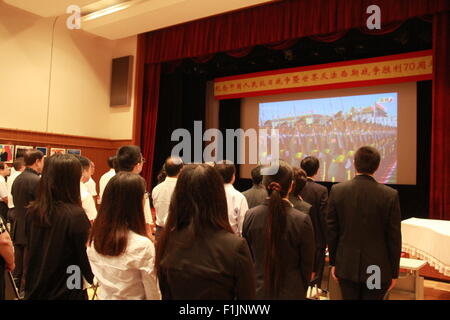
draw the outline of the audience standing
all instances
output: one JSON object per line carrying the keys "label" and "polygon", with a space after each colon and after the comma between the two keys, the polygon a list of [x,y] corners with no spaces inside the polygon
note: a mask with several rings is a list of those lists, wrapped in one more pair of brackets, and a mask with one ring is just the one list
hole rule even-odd
{"label": "audience standing", "polygon": [[253,264],[249,249],[245,240],[235,235],[230,225],[227,214],[227,204],[223,182],[218,173],[211,166],[204,164],[198,165],[186,165],[180,173],[170,205],[169,214],[166,225],[157,244],[156,267],[163,299],[219,299],[223,300],[240,299],[253,299],[255,295],[255,284]]}
{"label": "audience standing", "polygon": [[12,216],[12,220],[11,235],[14,245],[15,261],[16,267],[13,273],[14,280],[21,296],[23,295],[25,281],[26,265],[26,256],[27,234],[25,229],[26,219],[26,212],[28,207],[32,201],[36,200],[38,186],[40,179],[39,175],[42,171],[44,164],[44,156],[41,151],[35,149],[31,150],[27,150],[24,155],[25,169],[15,180],[12,186],[11,193],[13,197],[15,207]]}
{"label": "audience standing", "polygon": [[[142,155],[141,150],[138,146],[132,145],[126,145],[128,146],[123,146],[118,149],[116,157],[117,169],[118,172],[129,172],[137,174],[141,174],[145,160]],[[148,234],[152,234],[152,226],[154,223],[153,218],[151,213],[150,204],[147,191],[145,195],[144,216],[145,214],[146,227]]]}
{"label": "audience standing", "polygon": [[90,177],[88,181],[86,182],[85,183],[89,192],[94,199],[97,197],[96,184],[92,177],[94,175],[95,171],[95,165],[93,161],[89,160],[90,166],[89,164]]}
{"label": "audience standing", "polygon": [[97,215],[97,209],[92,194],[90,193],[86,184],[91,178],[90,161],[89,159],[85,157],[80,155],[76,155],[76,158],[79,160],[82,167],[82,173],[80,181],[80,193],[82,206],[88,218],[91,223],[96,219]]}
{"label": "audience standing", "polygon": [[25,299],[41,299],[50,300],[57,299],[70,300],[87,299],[87,294],[83,287],[83,279],[92,284],[93,276],[86,252],[86,248],[90,227],[89,221],[81,206],[80,191],[80,182],[82,168],[80,162],[75,156],[66,154],[55,154],[47,159],[39,185],[37,197],[28,210],[26,220],[26,230],[28,237],[28,266],[26,274]]}
{"label": "audience standing", "polygon": [[[357,174],[351,181],[344,182],[333,186],[330,195],[327,212],[328,241],[332,271],[332,275],[339,283],[343,299],[348,300],[382,300],[387,291],[394,287],[399,273],[399,266],[401,251],[401,215],[398,195],[397,191],[376,181],[373,176],[378,168],[380,161],[380,154],[374,147],[361,147],[355,154],[354,163]],[[379,287],[369,288],[367,279],[374,273],[368,267],[378,268],[379,276]]]}
{"label": "audience standing", "polygon": [[315,281],[320,288],[321,286],[325,262],[326,246],[327,246],[326,239],[326,210],[328,195],[328,189],[325,187],[315,182],[314,179],[318,172],[320,164],[318,158],[311,156],[304,158],[301,162],[301,168],[307,173],[307,180],[305,185],[299,194],[305,201],[311,205],[310,212],[309,212],[314,228],[316,248],[314,267]]}
{"label": "audience standing", "polygon": [[8,191],[6,181],[6,177],[9,176],[10,172],[10,168],[5,163],[0,161],[0,218],[6,223],[8,219],[7,215],[8,211]]}
{"label": "audience standing", "polygon": [[8,203],[9,211],[8,215],[9,217],[13,214],[12,211],[14,209],[14,205],[13,198],[11,193],[12,189],[12,186],[15,180],[25,169],[25,163],[23,157],[19,157],[13,162],[13,166],[14,172],[12,169],[10,176],[9,176],[7,181],[8,197]]}
{"label": "audience standing", "polygon": [[107,162],[110,169],[110,170],[102,175],[99,182],[99,196],[98,203],[100,204],[106,186],[110,180],[110,179],[116,175],[116,169],[115,171],[116,163],[115,165],[116,159],[116,155],[109,157]]}
{"label": "audience standing", "polygon": [[288,199],[292,186],[293,178],[293,171],[290,165],[283,161],[279,161],[277,170],[272,170],[277,174],[264,176],[263,183],[269,192],[269,199],[262,205],[249,210],[246,215],[243,230],[243,235],[249,244],[255,263],[257,284],[256,293],[258,299],[305,299],[313,269],[315,245],[313,227],[309,216],[295,209]]}
{"label": "audience standing", "polygon": [[252,169],[251,173],[252,181],[252,187],[243,193],[247,201],[248,205],[250,209],[264,203],[268,195],[266,188],[262,184],[262,177],[261,172],[262,166],[260,165]]}
{"label": "audience standing", "polygon": [[0,273],[1,277],[0,278],[0,301],[4,300],[5,292],[5,281],[4,283],[5,278],[4,273],[6,271],[10,272],[14,270],[15,266],[14,259],[14,250],[12,242],[4,222],[0,218]]}
{"label": "audience standing", "polygon": [[112,178],[106,187],[98,216],[93,225],[87,251],[93,272],[100,284],[99,297],[106,300],[124,300],[161,299],[157,283],[156,273],[154,269],[155,248],[152,242],[148,237],[145,226],[144,209],[146,184],[143,178],[138,175],[128,172],[121,172]]}
{"label": "audience standing", "polygon": [[310,214],[311,204],[304,201],[300,194],[307,182],[307,177],[306,172],[302,169],[297,168],[293,168],[293,183],[292,190],[289,194],[289,200],[293,205],[296,209],[306,214]]}
{"label": "audience standing", "polygon": [[156,239],[158,239],[160,235],[161,231],[165,226],[169,210],[170,201],[177,182],[177,178],[179,174],[183,167],[183,162],[181,158],[171,157],[166,160],[164,165],[164,169],[167,175],[164,181],[157,185],[152,191],[152,202],[156,212]]}
{"label": "audience standing", "polygon": [[248,205],[245,196],[234,188],[233,184],[235,180],[235,174],[236,170],[234,164],[227,161],[223,161],[222,163],[217,163],[214,167],[223,178],[227,202],[228,214],[230,224],[233,231],[236,234],[240,236],[242,235],[242,227],[245,215],[248,209]]}

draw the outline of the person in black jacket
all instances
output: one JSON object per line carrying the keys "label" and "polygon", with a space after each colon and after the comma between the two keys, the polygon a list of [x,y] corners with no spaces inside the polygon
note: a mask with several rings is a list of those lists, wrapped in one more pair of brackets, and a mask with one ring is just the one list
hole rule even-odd
{"label": "person in black jacket", "polygon": [[378,168],[380,161],[380,154],[374,147],[361,147],[355,154],[354,163],[357,174],[355,178],[349,181],[334,185],[331,191],[327,211],[328,241],[332,276],[339,281],[343,299],[349,299],[378,300],[383,298],[387,292],[394,287],[399,273],[399,266],[401,251],[401,217],[398,194],[396,190],[379,183],[372,176]]}
{"label": "person in black jacket", "polygon": [[237,299],[241,300],[255,299],[255,275],[251,256],[246,240],[234,234],[229,222],[227,210],[227,202],[222,178],[214,168],[206,164],[199,165],[186,165],[180,173],[170,204],[168,218],[157,245],[155,266],[157,271],[161,293],[163,299],[181,299],[186,300],[197,299],[230,300]]}
{"label": "person in black jacket", "polygon": [[28,262],[25,285],[25,299],[53,300],[57,299],[70,300],[87,299],[83,278],[88,282],[92,283],[93,277],[86,250],[86,246],[90,229],[90,223],[81,205],[80,191],[81,163],[75,156],[67,154],[55,154],[47,159],[39,185],[37,199],[33,201],[27,212],[26,223]]}
{"label": "person in black jacket", "polygon": [[262,185],[261,164],[251,170],[251,175],[253,184],[251,188],[242,193],[245,197],[247,201],[249,209],[257,206],[263,204],[266,199],[268,195],[266,188]]}
{"label": "person in black jacket", "polygon": [[26,268],[25,259],[26,261],[26,253],[27,235],[25,230],[26,216],[27,208],[31,202],[35,200],[37,196],[37,190],[40,179],[39,175],[42,171],[44,164],[44,154],[40,151],[35,149],[33,150],[27,150],[24,155],[24,160],[26,168],[14,181],[11,191],[15,207],[12,213],[11,219],[12,219],[11,235],[14,247],[16,267],[13,273],[14,280],[21,296],[23,296]]}
{"label": "person in black jacket", "polygon": [[254,260],[256,272],[257,284],[256,294],[258,299],[277,299],[288,300],[305,299],[309,283],[312,275],[315,249],[313,227],[309,216],[297,210],[287,198],[292,188],[293,180],[293,171],[290,165],[283,161],[278,162],[278,171],[271,168],[270,172],[278,172],[273,175],[265,175],[262,182],[266,187],[270,197],[264,204],[249,210],[246,215],[243,228],[243,235],[249,244]]}
{"label": "person in black jacket", "polygon": [[315,182],[314,179],[319,169],[319,161],[316,157],[310,156],[303,159],[301,163],[301,168],[307,173],[307,180],[306,184],[300,193],[302,199],[311,205],[310,212],[309,212],[314,228],[316,247],[314,269],[314,282],[321,286],[325,262],[326,245],[326,210],[328,195],[328,191],[326,187]]}

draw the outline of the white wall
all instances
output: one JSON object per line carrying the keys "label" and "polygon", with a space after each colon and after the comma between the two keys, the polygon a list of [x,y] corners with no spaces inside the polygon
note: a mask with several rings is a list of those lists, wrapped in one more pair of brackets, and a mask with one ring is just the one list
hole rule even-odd
{"label": "white wall", "polygon": [[[59,17],[56,21],[53,35],[53,25],[56,18],[42,18],[7,5],[0,1],[0,127],[5,128],[113,139],[132,139],[133,107],[109,108],[109,96],[111,65],[112,58],[127,55],[136,55],[137,36],[114,41],[91,35],[81,30],[70,30],[66,28],[65,16]],[[53,36],[53,55],[52,52],[52,34]]]}

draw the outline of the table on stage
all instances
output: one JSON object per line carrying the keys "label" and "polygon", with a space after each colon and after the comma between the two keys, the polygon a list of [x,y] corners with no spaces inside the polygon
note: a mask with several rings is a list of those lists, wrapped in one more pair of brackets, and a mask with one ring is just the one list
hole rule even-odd
{"label": "table on stage", "polygon": [[426,261],[433,267],[442,274],[446,276],[450,276],[450,221],[426,219],[411,218],[406,220],[402,221],[401,225],[402,237],[402,250],[412,256]]}

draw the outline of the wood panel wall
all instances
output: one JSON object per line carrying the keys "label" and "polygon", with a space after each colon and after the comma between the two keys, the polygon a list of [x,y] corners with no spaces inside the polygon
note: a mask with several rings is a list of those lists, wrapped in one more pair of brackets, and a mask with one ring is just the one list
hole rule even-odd
{"label": "wood panel wall", "polygon": [[36,147],[47,147],[50,155],[50,148],[80,149],[82,155],[87,157],[95,163],[96,169],[93,178],[97,183],[97,190],[99,180],[102,174],[109,170],[107,163],[108,157],[115,154],[118,148],[123,145],[131,144],[132,140],[115,140],[96,138],[69,135],[38,132],[0,128],[0,144],[24,145]]}

